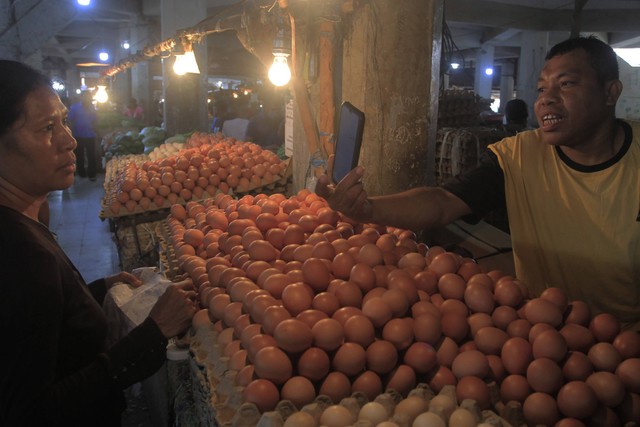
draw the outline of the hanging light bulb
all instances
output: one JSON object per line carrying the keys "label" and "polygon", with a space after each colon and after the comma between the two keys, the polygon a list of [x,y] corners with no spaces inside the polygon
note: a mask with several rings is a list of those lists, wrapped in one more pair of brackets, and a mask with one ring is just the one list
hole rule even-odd
{"label": "hanging light bulb", "polygon": [[174,72],[178,75],[183,75],[187,73],[200,74],[200,72],[192,47],[192,43],[188,42],[183,42],[184,50],[184,54],[175,54],[176,58],[173,67]]}
{"label": "hanging light bulb", "polygon": [[98,103],[105,103],[107,102],[109,98],[108,94],[106,90],[106,86],[104,85],[97,85],[97,90],[95,95],[94,98]]}
{"label": "hanging light bulb", "polygon": [[281,55],[274,56],[274,61],[269,70],[268,75],[269,79],[274,85],[279,87],[286,85],[290,81],[291,77],[291,73],[290,69],[288,65],[287,56]]}
{"label": "hanging light bulb", "polygon": [[286,85],[291,80],[291,71],[289,67],[287,59],[291,53],[290,42],[287,38],[284,29],[280,29],[277,34],[274,40],[272,52],[274,56],[274,60],[268,72],[268,76],[271,83],[278,87]]}

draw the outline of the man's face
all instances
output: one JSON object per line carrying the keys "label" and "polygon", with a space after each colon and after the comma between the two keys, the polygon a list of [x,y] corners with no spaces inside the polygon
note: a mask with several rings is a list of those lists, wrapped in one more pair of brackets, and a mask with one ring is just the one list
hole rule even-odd
{"label": "man's face", "polygon": [[66,123],[67,109],[54,92],[45,86],[33,91],[25,100],[24,114],[0,140],[0,176],[26,193],[37,198],[51,191],[68,188],[74,182],[75,158],[73,151],[77,145]]}
{"label": "man's face", "polygon": [[582,48],[574,51],[553,57],[546,62],[541,72],[538,82],[538,97],[534,106],[535,113],[546,143],[553,145],[576,146],[585,142],[594,134],[594,130],[611,114],[611,98],[607,96],[607,89],[609,82],[602,84],[598,81],[596,72],[589,63],[587,54]]}

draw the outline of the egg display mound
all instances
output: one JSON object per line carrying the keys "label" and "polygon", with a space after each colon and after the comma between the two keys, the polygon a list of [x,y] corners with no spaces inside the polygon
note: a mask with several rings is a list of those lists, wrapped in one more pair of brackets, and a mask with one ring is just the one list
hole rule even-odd
{"label": "egg display mound", "polygon": [[[550,288],[538,296],[531,296],[522,282],[499,271],[484,271],[471,259],[417,242],[411,231],[350,222],[331,209],[318,195],[305,190],[288,198],[281,194],[233,197],[221,193],[208,200],[173,206],[166,222],[173,257],[196,284],[201,310],[194,315],[191,345],[195,360],[209,373],[206,382],[213,392],[211,400],[219,425],[235,425],[231,418],[246,404],[265,415],[286,401],[298,410],[324,397],[335,405],[358,392],[370,401],[390,390],[405,398],[421,383],[437,394],[450,385],[458,402],[472,400],[480,411],[494,410],[514,425],[620,425],[640,422],[640,334],[621,330],[619,322],[606,312],[593,315],[582,301],[570,301],[560,289]],[[379,422],[376,427],[420,426],[414,424]],[[313,425],[335,425],[317,419]]]}
{"label": "egg display mound", "polygon": [[177,203],[182,204],[211,197],[218,193],[228,194],[248,192],[285,180],[289,172],[288,161],[283,161],[274,153],[252,143],[237,141],[217,135],[196,132],[190,136],[184,144],[184,148],[165,157],[152,160],[147,155],[129,156],[113,159],[107,165],[108,170],[105,179],[105,193],[102,216],[107,217],[120,216],[167,208]]}

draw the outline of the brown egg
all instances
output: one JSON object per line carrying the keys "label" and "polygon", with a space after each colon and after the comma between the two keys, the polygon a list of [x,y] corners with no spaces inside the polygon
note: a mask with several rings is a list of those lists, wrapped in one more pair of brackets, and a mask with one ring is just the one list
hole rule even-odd
{"label": "brown egg", "polygon": [[546,323],[539,323],[532,325],[532,326],[529,332],[528,340],[532,343],[534,342],[538,335],[545,331],[550,330],[555,330],[552,326]]}
{"label": "brown egg", "polygon": [[252,381],[256,379],[254,373],[254,365],[246,365],[238,372],[235,378],[235,386],[245,387]]}
{"label": "brown egg", "polygon": [[325,291],[329,285],[331,278],[330,268],[319,258],[308,258],[303,263],[302,267],[303,279],[316,293]]}
{"label": "brown egg", "polygon": [[630,358],[621,362],[618,366],[615,372],[617,376],[621,379],[627,390],[632,393],[640,394],[640,375],[637,374],[640,372],[640,358]]}
{"label": "brown egg", "polygon": [[388,375],[385,390],[395,390],[405,397],[416,385],[416,375],[412,368],[407,365],[402,364],[398,366]]}
{"label": "brown egg", "polygon": [[551,394],[555,393],[563,384],[563,378],[562,371],[558,364],[550,359],[540,358],[532,361],[527,368],[526,375],[528,381],[532,389],[536,391]]}
{"label": "brown egg", "polygon": [[282,294],[285,288],[292,283],[292,278],[286,274],[280,273],[275,273],[270,275],[263,281],[262,288],[267,291],[275,298],[280,299],[282,298]]}
{"label": "brown egg", "polygon": [[429,386],[434,392],[439,393],[445,385],[457,385],[457,380],[455,376],[448,367],[440,366],[429,382]]}
{"label": "brown egg", "polygon": [[248,403],[253,403],[257,406],[259,411],[264,412],[273,410],[280,400],[280,397],[278,389],[272,382],[264,379],[256,379],[246,386],[243,391],[243,400]]}
{"label": "brown egg", "polygon": [[594,371],[593,366],[586,354],[576,351],[572,351],[568,353],[566,360],[563,362],[562,369],[563,375],[566,381],[578,380],[585,381]]}
{"label": "brown egg", "polygon": [[335,370],[343,373],[348,376],[351,376],[359,374],[364,371],[367,361],[366,353],[364,348],[358,344],[349,342],[346,342],[339,347],[334,355],[332,362],[332,366]]}
{"label": "brown egg", "polygon": [[613,345],[620,354],[623,359],[634,358],[640,357],[640,335],[637,331],[627,330],[626,331],[620,332],[613,341]]}
{"label": "brown egg", "polygon": [[467,259],[463,259],[456,273],[462,277],[468,282],[470,278],[471,278],[475,275],[482,273],[481,267],[473,260]]}
{"label": "brown egg", "polygon": [[382,381],[379,376],[375,372],[368,370],[359,375],[353,382],[352,387],[352,393],[358,392],[362,392],[372,403],[377,396],[383,393],[383,386]]}
{"label": "brown egg", "polygon": [[609,342],[598,342],[591,347],[588,351],[588,356],[595,369],[601,371],[614,372],[622,360],[622,358],[613,345]]}
{"label": "brown egg", "polygon": [[469,351],[460,352],[454,359],[452,363],[451,369],[453,373],[459,380],[466,376],[474,376],[482,379],[488,375],[489,371],[489,363],[487,357],[482,352],[475,350],[467,350]]}
{"label": "brown egg", "polygon": [[524,418],[528,425],[540,425],[553,426],[560,418],[560,416],[556,401],[553,397],[548,394],[540,392],[534,392],[527,397],[524,402],[522,407]]}
{"label": "brown egg", "polygon": [[360,307],[362,303],[363,295],[361,290],[359,286],[353,282],[347,281],[339,285],[336,289],[335,294],[339,301],[342,307],[350,306],[355,307]]}
{"label": "brown egg", "polygon": [[306,378],[302,376],[293,376],[282,386],[281,393],[281,399],[290,401],[294,404],[296,408],[300,409],[307,404],[312,403],[316,396],[316,392],[313,384]]}
{"label": "brown egg", "polygon": [[418,374],[425,374],[433,369],[437,364],[437,353],[434,347],[430,344],[423,342],[415,342],[405,351],[403,358],[403,363],[409,366]]}
{"label": "brown egg", "polygon": [[247,348],[246,346],[248,359],[253,362],[258,351],[265,347],[273,346],[277,346],[277,343],[273,337],[273,336],[266,334],[255,334],[249,338]]}
{"label": "brown egg", "polygon": [[340,308],[340,304],[338,299],[335,295],[328,292],[320,292],[313,298],[312,303],[312,308],[323,312],[330,317]]}
{"label": "brown egg", "polygon": [[565,323],[575,323],[579,324],[583,326],[588,326],[591,319],[591,313],[589,308],[587,304],[583,301],[572,301],[567,308],[568,313],[565,320]]}
{"label": "brown egg", "polygon": [[416,303],[419,299],[416,284],[411,274],[400,274],[398,273],[404,270],[397,269],[390,272],[387,277],[387,286],[390,290],[394,289],[402,291],[408,299],[409,305]]}
{"label": "brown egg", "polygon": [[[490,314],[493,312],[495,304],[494,301],[494,296],[492,292],[484,286],[480,284],[472,284],[465,287],[464,292],[464,301],[471,311],[475,313],[485,313]],[[442,280],[444,276],[439,279]]]}
{"label": "brown egg", "polygon": [[352,387],[349,378],[343,373],[335,371],[328,374],[322,383],[319,389],[318,395],[324,395],[329,397],[334,403],[338,403],[344,398],[350,396]]}
{"label": "brown egg", "polygon": [[384,326],[392,317],[392,313],[391,309],[385,300],[380,297],[374,297],[365,302],[362,306],[362,312],[366,317],[370,319],[373,324],[376,328],[380,328]]}
{"label": "brown egg", "polygon": [[456,395],[459,402],[461,402],[465,399],[471,399],[475,400],[481,410],[489,409],[491,403],[488,385],[480,378],[473,376],[468,376],[459,379],[456,388]]}
{"label": "brown egg", "polygon": [[332,317],[340,322],[344,327],[346,320],[353,316],[363,315],[362,311],[358,308],[354,306],[344,306],[336,311],[332,316]]}
{"label": "brown egg", "polygon": [[507,374],[503,364],[502,360],[499,356],[495,355],[487,355],[488,360],[490,368],[490,373],[488,379],[497,383],[500,383],[504,379]]}
{"label": "brown egg", "polygon": [[[427,268],[434,273],[439,277],[447,273],[454,273],[458,270],[459,264],[459,257],[451,252],[445,252],[437,255],[431,260]],[[430,257],[429,251],[426,257],[429,261]]]}
{"label": "brown egg", "polygon": [[553,303],[547,300],[540,298],[535,298],[528,301],[525,307],[525,315],[528,321],[533,325],[540,323],[546,323],[554,327],[560,326],[563,318],[561,310]]}
{"label": "brown egg", "polygon": [[426,260],[424,256],[419,253],[415,252],[409,252],[401,257],[398,261],[398,268],[404,269],[412,267],[418,268],[420,270],[424,270],[426,266]]}
{"label": "brown egg", "polygon": [[359,263],[363,263],[371,267],[381,264],[383,261],[383,251],[377,246],[373,243],[367,243],[361,246],[356,257],[356,261]]}
{"label": "brown egg", "polygon": [[457,355],[459,350],[458,346],[455,341],[448,337],[444,337],[444,338],[441,342],[437,348],[437,358],[439,365],[449,368],[452,366],[453,361]]}
{"label": "brown egg", "polygon": [[585,382],[579,381],[570,381],[561,387],[556,398],[558,407],[561,413],[568,417],[583,419],[587,418],[594,414],[597,408],[597,398],[595,393],[592,388],[588,386]]}
{"label": "brown egg", "polygon": [[332,272],[336,277],[344,280],[348,279],[352,269],[356,262],[355,258],[347,252],[343,252],[336,255],[332,260]]}
{"label": "brown egg", "polygon": [[389,372],[397,365],[398,357],[398,352],[393,344],[384,340],[378,340],[370,344],[365,353],[366,364],[367,368],[381,375]]}
{"label": "brown egg", "polygon": [[292,283],[286,286],[282,292],[282,305],[290,312],[292,316],[296,316],[303,311],[309,309],[311,306],[314,295],[315,295],[312,289],[306,284],[302,282]]}
{"label": "brown egg", "polygon": [[303,352],[298,360],[297,365],[297,372],[301,375],[315,382],[324,378],[329,373],[330,367],[330,359],[326,352],[316,347],[312,347]]}
{"label": "brown egg", "polygon": [[[263,316],[266,308],[273,305],[277,305],[277,301],[270,295],[259,295],[252,300],[250,307],[250,313],[253,320],[257,323],[261,323],[263,320]],[[247,302],[243,303],[246,309],[246,303]]]}
{"label": "brown egg", "polygon": [[411,316],[415,318],[423,314],[432,314],[439,318],[441,317],[441,313],[439,309],[435,307],[435,305],[430,301],[419,301],[411,306]]}
{"label": "brown egg", "polygon": [[296,317],[296,319],[301,321],[307,324],[311,328],[319,321],[330,317],[322,311],[314,309],[309,309],[299,313]]}
{"label": "brown egg", "polygon": [[532,391],[526,378],[523,375],[513,374],[504,378],[500,385],[500,396],[503,402],[515,401],[523,404],[526,398],[530,395]]}
{"label": "brown egg", "polygon": [[506,330],[507,334],[511,337],[519,336],[523,338],[528,339],[530,331],[532,326],[528,320],[524,319],[516,319],[509,324]]}
{"label": "brown egg", "polygon": [[608,313],[601,313],[594,316],[589,324],[589,328],[598,342],[612,342],[619,333],[621,329],[619,321],[612,315]]}
{"label": "brown egg", "polygon": [[343,344],[345,335],[342,325],[335,319],[328,318],[320,320],[313,326],[311,330],[313,337],[313,345],[324,350],[329,352],[335,350]]}
{"label": "brown egg", "polygon": [[585,382],[594,391],[599,402],[611,408],[616,407],[621,404],[625,397],[626,392],[625,387],[621,379],[616,375],[610,372],[601,371],[599,372],[595,372],[588,377]]}
{"label": "brown egg", "polygon": [[284,307],[280,305],[273,305],[266,308],[263,315],[262,325],[264,332],[268,334],[273,335],[274,332],[277,325],[284,320],[289,319],[292,317],[288,311]]}
{"label": "brown egg", "polygon": [[382,330],[382,338],[392,343],[399,351],[404,350],[410,346],[414,342],[413,325],[413,318],[394,318],[385,324]]}
{"label": "brown egg", "polygon": [[[392,317],[401,317],[405,315],[409,309],[410,306],[408,297],[403,291],[397,288],[392,289],[378,288],[373,289],[382,289],[382,293],[381,297],[389,306],[392,312]],[[370,291],[367,295],[368,295],[374,291]]]}
{"label": "brown egg", "polygon": [[438,276],[434,273],[428,269],[415,274],[414,278],[416,285],[416,289],[423,291],[430,295],[432,295],[438,292]]}
{"label": "brown egg", "polygon": [[518,315],[516,311],[513,307],[503,305],[496,307],[491,315],[493,321],[495,326],[501,329],[506,331],[510,323],[518,319]]}
{"label": "brown egg", "polygon": [[288,380],[292,375],[293,369],[291,361],[287,355],[280,349],[276,347],[264,347],[256,353],[254,363],[255,372],[258,377],[269,380],[278,385],[282,384]]}
{"label": "brown egg", "polygon": [[506,332],[495,327],[488,326],[478,330],[473,339],[479,350],[486,354],[500,355],[501,350],[504,344],[509,338]]}
{"label": "brown egg", "polygon": [[463,300],[466,287],[466,283],[464,279],[460,276],[455,273],[452,272],[448,273],[444,273],[439,276],[438,284],[438,288],[439,292],[444,299],[450,299]]}
{"label": "brown egg", "polygon": [[589,329],[582,325],[575,323],[566,323],[559,331],[564,338],[567,344],[568,350],[576,351],[580,351],[584,353],[588,352],[589,348],[595,343],[595,338]]}
{"label": "brown egg", "polygon": [[548,358],[558,363],[565,358],[569,347],[561,333],[554,329],[551,329],[540,332],[532,343],[532,352],[534,358]]}
{"label": "brown egg", "polygon": [[564,290],[556,287],[549,287],[544,290],[540,295],[540,297],[549,301],[555,304],[559,309],[563,314],[567,308],[569,303],[568,298]]}
{"label": "brown egg", "polygon": [[349,317],[345,320],[343,325],[345,341],[357,343],[366,349],[375,339],[375,329],[373,323],[365,315],[354,315]]}
{"label": "brown egg", "polygon": [[[493,319],[489,314],[485,313],[475,313],[469,316],[468,316],[467,320],[469,324],[470,332],[471,336],[475,336],[478,331],[482,328],[488,326],[495,326]],[[447,300],[450,301],[455,301],[453,300]]]}
{"label": "brown egg", "polygon": [[280,348],[290,353],[299,353],[309,348],[313,341],[313,336],[311,328],[303,321],[296,319],[287,319],[280,322],[274,329],[273,335]]}
{"label": "brown egg", "polygon": [[469,325],[465,316],[454,313],[444,314],[441,319],[442,331],[443,335],[452,339],[459,344],[463,342],[467,337],[469,333]]}
{"label": "brown egg", "polygon": [[533,356],[531,344],[526,339],[519,337],[511,337],[503,345],[500,356],[505,370],[511,374],[525,374],[529,363],[533,360]]}

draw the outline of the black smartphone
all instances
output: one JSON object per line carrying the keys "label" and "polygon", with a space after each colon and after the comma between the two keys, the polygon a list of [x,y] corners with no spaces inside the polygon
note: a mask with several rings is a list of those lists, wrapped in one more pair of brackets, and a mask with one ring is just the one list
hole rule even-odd
{"label": "black smartphone", "polygon": [[336,140],[332,179],[336,184],[347,174],[357,166],[359,158],[364,126],[365,117],[364,113],[348,102],[343,102],[341,106],[339,120],[338,132]]}

